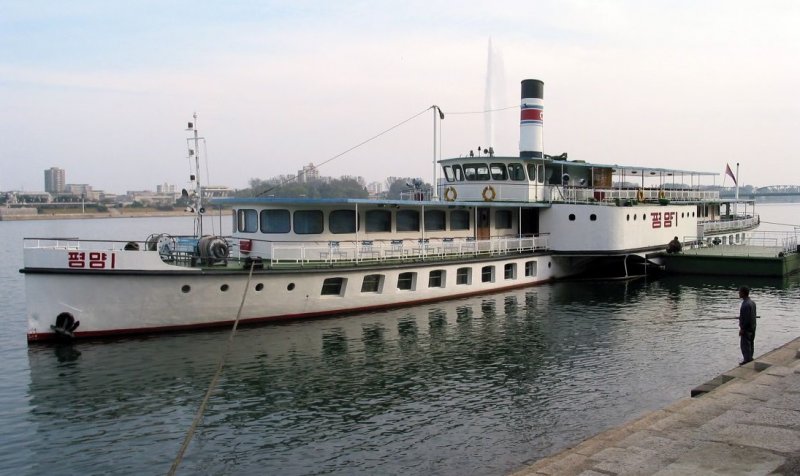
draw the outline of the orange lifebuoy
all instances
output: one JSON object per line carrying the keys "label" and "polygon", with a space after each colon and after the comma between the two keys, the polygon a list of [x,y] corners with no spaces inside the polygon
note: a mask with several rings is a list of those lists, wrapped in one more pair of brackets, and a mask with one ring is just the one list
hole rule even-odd
{"label": "orange lifebuoy", "polygon": [[483,189],[482,196],[485,202],[486,201],[493,201],[496,197],[496,191],[490,184]]}
{"label": "orange lifebuoy", "polygon": [[642,201],[644,201],[644,193],[643,189],[639,188],[637,191],[637,200],[641,202]]}
{"label": "orange lifebuoy", "polygon": [[444,197],[446,201],[454,201],[457,197],[458,196],[457,191],[454,187],[450,186],[446,188],[444,193]]}

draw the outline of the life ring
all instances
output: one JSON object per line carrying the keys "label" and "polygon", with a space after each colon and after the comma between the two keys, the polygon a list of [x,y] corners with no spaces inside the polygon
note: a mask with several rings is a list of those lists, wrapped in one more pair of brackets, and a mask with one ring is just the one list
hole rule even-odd
{"label": "life ring", "polygon": [[666,197],[665,192],[663,189],[659,191],[658,196],[659,199],[665,199]]}
{"label": "life ring", "polygon": [[457,191],[454,187],[450,186],[446,188],[444,193],[444,197],[446,201],[454,201],[457,197],[458,196]]}
{"label": "life ring", "polygon": [[639,188],[637,191],[637,195],[636,196],[638,201],[642,202],[643,200],[644,202],[644,193],[643,189]]}
{"label": "life ring", "polygon": [[490,184],[483,189],[482,196],[485,202],[486,201],[493,201],[496,197],[496,191]]}

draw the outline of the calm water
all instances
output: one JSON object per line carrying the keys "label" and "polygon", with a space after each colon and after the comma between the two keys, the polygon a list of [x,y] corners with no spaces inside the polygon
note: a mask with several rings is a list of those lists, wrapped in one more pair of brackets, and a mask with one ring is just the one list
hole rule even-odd
{"label": "calm water", "polygon": [[[681,277],[629,282],[568,282],[393,311],[240,329],[223,376],[181,466],[179,474],[501,474],[689,394],[689,389],[732,367],[740,359],[736,320],[710,320],[737,315],[739,279]],[[0,301],[4,316],[0,337],[0,471],[16,474],[165,474],[175,457],[207,387],[229,332],[199,332],[103,342],[87,342],[68,347],[26,345],[21,249],[22,236],[56,235],[89,238],[115,237],[144,239],[151,231],[190,233],[192,221],[181,219],[118,219],[73,221],[0,222]],[[798,337],[797,309],[800,277],[749,282],[762,317],[756,342],[757,355]],[[798,205],[759,205],[763,220],[791,224],[800,209]]]}

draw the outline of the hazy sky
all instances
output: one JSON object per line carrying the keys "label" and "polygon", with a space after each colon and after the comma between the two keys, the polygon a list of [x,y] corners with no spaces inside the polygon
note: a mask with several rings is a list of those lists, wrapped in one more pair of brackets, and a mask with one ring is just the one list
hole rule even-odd
{"label": "hazy sky", "polygon": [[[518,155],[519,81],[531,77],[545,81],[544,152],[592,162],[694,169],[723,173],[726,163],[740,163],[741,182],[756,185],[800,183],[800,1],[704,1],[368,1],[83,1],[0,1],[0,190],[43,190],[43,170],[53,166],[65,168],[67,183],[86,183],[111,192],[154,188],[162,182],[185,186],[189,173],[184,128],[196,110],[199,130],[207,138],[209,183],[241,188],[251,179],[292,173],[311,161],[318,164],[436,104],[447,114],[442,124],[442,157],[460,156],[479,146],[493,146],[498,155]],[[431,177],[433,153],[432,114],[430,110],[384,136],[321,167],[322,175],[362,175],[370,182],[390,175]],[[484,110],[489,38],[494,46],[492,106],[509,109],[491,114],[495,140],[487,144],[485,114],[456,114]]]}

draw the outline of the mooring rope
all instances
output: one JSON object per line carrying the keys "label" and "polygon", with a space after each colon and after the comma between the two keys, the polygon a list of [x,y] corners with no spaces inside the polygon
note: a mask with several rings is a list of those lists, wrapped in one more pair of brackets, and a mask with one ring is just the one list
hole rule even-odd
{"label": "mooring rope", "polygon": [[251,263],[249,274],[245,288],[235,321],[228,339],[226,347],[220,358],[217,368],[190,428],[180,449],[168,473],[169,476],[173,476],[181,462],[184,454],[203,416],[212,392],[218,381],[223,369],[226,357],[230,350],[234,339],[251,280],[255,263]]}
{"label": "mooring rope", "polygon": [[760,221],[760,223],[765,224],[770,224],[784,226],[789,226],[797,228],[800,227],[800,225],[793,224],[781,223],[765,221]]}

